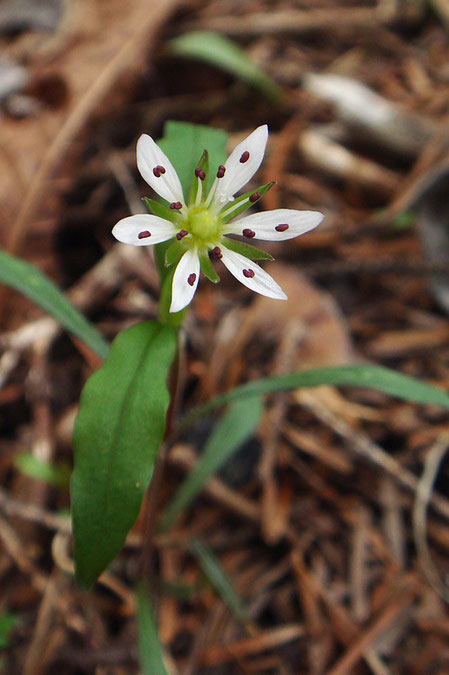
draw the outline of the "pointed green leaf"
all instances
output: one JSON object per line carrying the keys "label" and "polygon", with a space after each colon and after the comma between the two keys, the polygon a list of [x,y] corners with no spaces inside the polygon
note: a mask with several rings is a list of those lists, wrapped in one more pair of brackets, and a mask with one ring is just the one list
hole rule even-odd
{"label": "pointed green leaf", "polygon": [[170,528],[178,516],[203,489],[207,482],[219,469],[242,445],[254,432],[260,421],[263,411],[263,402],[259,395],[242,401],[237,406],[231,406],[221,418],[207,442],[205,447],[194,468],[188,475],[175,495],[166,508],[160,524],[160,531],[165,531]]}
{"label": "pointed green leaf", "polygon": [[186,251],[187,247],[184,240],[175,240],[167,249],[165,253],[165,266],[169,266],[174,263],[178,263],[181,258]]}
{"label": "pointed green leaf", "polygon": [[204,61],[232,74],[260,91],[268,98],[275,103],[279,102],[283,95],[282,89],[253,62],[248,57],[242,49],[233,41],[217,33],[197,31],[188,33],[170,41],[167,46],[175,55]]}
{"label": "pointed green leaf", "polygon": [[215,169],[226,161],[226,153],[227,133],[222,130],[211,128],[206,126],[174,121],[167,121],[164,126],[164,135],[157,143],[167,155],[178,173],[185,195],[188,195],[197,165],[197,161],[206,147],[208,153],[211,170],[202,187],[208,190],[215,177]]}
{"label": "pointed green leaf", "polygon": [[15,457],[15,465],[23,474],[31,478],[45,482],[58,487],[68,488],[70,481],[71,470],[68,463],[61,463],[58,465],[54,465],[39,459],[30,453],[21,453]]}
{"label": "pointed green leaf", "polygon": [[204,542],[197,540],[191,540],[188,545],[188,551],[195,557],[208,580],[237,619],[243,623],[247,623],[249,619],[248,615],[240,598],[234,589],[231,581],[218,559],[210,548]]}
{"label": "pointed green leaf", "polygon": [[427,405],[436,405],[449,409],[449,394],[442,390],[417,379],[380,366],[370,366],[353,365],[332,367],[303,371],[260,379],[245,384],[214,398],[204,405],[199,406],[185,417],[178,426],[177,432],[188,427],[196,419],[227,403],[242,401],[247,397],[269,394],[275,392],[326,385],[371,388],[404,400]]}
{"label": "pointed green leaf", "polygon": [[208,252],[203,250],[199,252],[200,263],[201,269],[203,273],[211,282],[216,283],[220,282],[220,278],[213,265],[209,257]]}
{"label": "pointed green leaf", "polygon": [[238,197],[227,206],[223,210],[220,214],[221,222],[226,223],[236,218],[254,205],[255,202],[251,202],[249,199],[254,193],[259,193],[260,197],[257,202],[275,185],[276,181],[272,181],[260,187],[252,190]]}
{"label": "pointed green leaf", "polygon": [[149,589],[146,583],[141,583],[136,591],[138,647],[140,664],[142,675],[167,675],[167,671],[164,664],[162,648],[158,636],[157,628],[154,619],[152,606],[151,606]]}
{"label": "pointed green leaf", "polygon": [[82,587],[90,587],[122,547],[128,532],[136,520],[144,493],[151,477],[155,457],[164,435],[166,413],[169,402],[166,380],[176,353],[176,333],[174,329],[154,322],[146,322],[134,326],[120,334],[115,340],[105,364],[90,378],[84,388],[74,431],[75,466],[72,481],[72,511],[76,576]]}
{"label": "pointed green leaf", "polygon": [[221,240],[221,244],[227,248],[242,255],[251,260],[268,260],[272,261],[274,259],[270,254],[259,249],[253,246],[240,241],[235,240],[228,237],[223,237]]}
{"label": "pointed green leaf", "polygon": [[178,225],[181,219],[181,217],[177,210],[174,210],[159,202],[147,197],[142,198],[147,208],[152,214],[162,218],[168,220],[176,225]]}
{"label": "pointed green leaf", "polygon": [[71,303],[50,279],[37,269],[31,265],[3,251],[0,251],[0,282],[5,284],[20,292],[55,318],[66,329],[85,344],[101,358],[105,360],[110,347],[97,331]]}

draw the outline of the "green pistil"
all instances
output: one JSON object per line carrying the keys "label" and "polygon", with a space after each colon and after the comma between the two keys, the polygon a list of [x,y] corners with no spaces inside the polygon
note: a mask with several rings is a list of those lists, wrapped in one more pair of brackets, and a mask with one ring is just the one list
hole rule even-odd
{"label": "green pistil", "polygon": [[189,208],[186,220],[183,226],[189,232],[199,245],[202,245],[220,240],[222,229],[220,219],[208,209],[203,206]]}

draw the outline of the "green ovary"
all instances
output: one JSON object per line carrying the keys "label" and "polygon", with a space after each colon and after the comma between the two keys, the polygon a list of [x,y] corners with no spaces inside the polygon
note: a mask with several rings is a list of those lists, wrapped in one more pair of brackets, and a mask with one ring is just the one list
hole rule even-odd
{"label": "green ovary", "polygon": [[220,239],[222,230],[220,220],[207,209],[200,207],[196,207],[189,210],[185,225],[185,229],[196,239],[198,244],[206,244],[215,242]]}

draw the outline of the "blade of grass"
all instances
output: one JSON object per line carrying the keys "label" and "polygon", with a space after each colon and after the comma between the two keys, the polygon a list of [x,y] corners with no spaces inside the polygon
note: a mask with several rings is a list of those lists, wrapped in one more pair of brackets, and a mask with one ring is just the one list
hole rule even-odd
{"label": "blade of grass", "polygon": [[59,323],[96,353],[101,359],[105,359],[109,350],[108,344],[97,331],[69,301],[53,282],[37,269],[31,265],[3,251],[0,251],[0,282],[5,284],[20,292],[55,318]]}
{"label": "blade of grass", "polygon": [[259,396],[254,396],[243,401],[237,406],[232,406],[221,418],[207,442],[203,452],[199,458],[196,465],[186,478],[173,498],[166,508],[159,526],[159,531],[165,531],[170,528],[178,516],[193,500],[202,491],[204,486],[213,474],[217,472],[224,462],[230,458],[252,434],[258,426],[263,410],[263,402]]}
{"label": "blade of grass", "polygon": [[355,366],[332,367],[298,372],[285,375],[268,377],[247,383],[214,398],[185,415],[175,430],[177,434],[189,427],[194,421],[227,403],[241,401],[248,397],[259,396],[281,391],[326,385],[339,386],[348,386],[374,389],[400,399],[422,404],[433,405],[449,408],[449,396],[445,391],[414,378],[402,374],[381,366]]}
{"label": "blade of grass", "polygon": [[142,675],[168,675],[164,664],[162,650],[153,616],[153,612],[149,598],[149,591],[147,585],[142,583],[137,589],[136,594],[137,615],[136,618],[137,623],[138,643],[139,658]]}
{"label": "blade of grass", "polygon": [[231,581],[221,565],[220,562],[209,547],[205,543],[198,540],[192,540],[188,545],[188,549],[192,555],[196,558],[203,572],[210,583],[215,589],[229,609],[240,622],[247,623],[249,618],[241,600],[234,589]]}
{"label": "blade of grass", "polygon": [[273,102],[277,103],[282,99],[283,93],[281,88],[253,62],[241,48],[234,42],[221,34],[204,31],[195,31],[183,35],[169,42],[168,47],[171,52],[178,56],[199,60],[215,66],[233,75],[257,89]]}

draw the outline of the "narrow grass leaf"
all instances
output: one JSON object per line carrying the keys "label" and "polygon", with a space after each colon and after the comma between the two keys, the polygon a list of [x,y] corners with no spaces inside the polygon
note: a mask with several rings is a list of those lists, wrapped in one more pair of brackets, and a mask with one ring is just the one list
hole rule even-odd
{"label": "narrow grass leaf", "polygon": [[257,89],[273,102],[278,103],[283,95],[282,89],[253,62],[247,55],[235,42],[220,34],[211,32],[196,31],[185,34],[170,41],[167,46],[174,55],[203,61],[235,76],[249,85]]}
{"label": "narrow grass leaf", "polygon": [[149,590],[146,584],[141,583],[136,592],[137,608],[137,621],[138,647],[140,666],[142,675],[167,675],[167,671],[164,665],[162,653],[162,648],[160,644],[149,597]]}
{"label": "narrow grass leaf", "polygon": [[254,432],[260,421],[263,411],[263,402],[259,396],[253,396],[244,400],[237,405],[232,406],[224,413],[208,440],[205,447],[194,468],[186,478],[164,512],[160,525],[160,530],[165,531],[170,528],[178,516],[195,498],[203,489],[207,482],[220,468],[241,446]]}
{"label": "narrow grass leaf", "polygon": [[144,493],[150,480],[156,455],[163,438],[169,397],[166,383],[170,367],[176,354],[176,330],[150,321],[136,325],[120,334],[115,340],[105,364],[88,380],[81,397],[80,410],[75,423],[74,438],[75,466],[72,481],[72,510],[76,577],[82,587],[90,587],[121,548],[128,532],[136,520]]}
{"label": "narrow grass leaf", "polygon": [[108,344],[97,331],[71,303],[52,281],[32,265],[9,254],[4,251],[0,251],[0,283],[4,283],[24,295],[56,319],[61,325],[95,352],[101,359],[105,359],[109,350]]}
{"label": "narrow grass leaf", "polygon": [[444,408],[449,408],[449,395],[442,389],[435,387],[415,378],[407,376],[387,368],[379,366],[361,366],[356,365],[332,367],[298,372],[285,375],[269,377],[253,381],[238,387],[212,399],[204,405],[199,406],[184,417],[178,426],[177,431],[181,431],[190,425],[196,419],[227,403],[243,400],[248,397],[260,396],[276,392],[324,385],[369,388],[377,390],[397,398],[415,403],[440,406]]}
{"label": "narrow grass leaf", "polygon": [[205,543],[198,540],[193,540],[188,544],[188,549],[197,560],[203,572],[208,580],[237,619],[243,623],[247,623],[249,618],[242,602],[240,598],[234,589],[232,583],[218,559],[209,547]]}
{"label": "narrow grass leaf", "polygon": [[9,636],[19,622],[18,617],[15,615],[8,613],[2,613],[0,616],[0,649],[8,648],[9,642]]}
{"label": "narrow grass leaf", "polygon": [[15,459],[15,466],[25,475],[31,478],[42,481],[54,486],[68,488],[70,481],[71,470],[69,464],[64,464],[54,465],[39,459],[29,453],[20,453]]}

